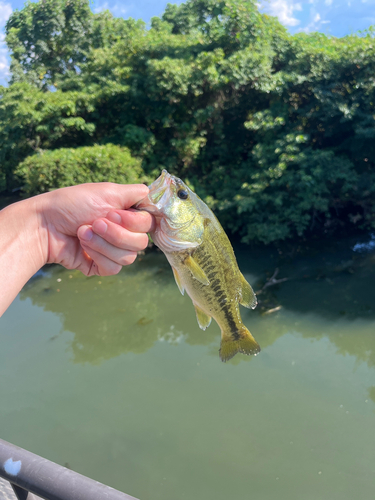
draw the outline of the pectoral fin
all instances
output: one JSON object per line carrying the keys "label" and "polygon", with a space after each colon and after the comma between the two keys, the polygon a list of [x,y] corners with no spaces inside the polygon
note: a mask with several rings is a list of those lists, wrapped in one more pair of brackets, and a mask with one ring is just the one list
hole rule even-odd
{"label": "pectoral fin", "polygon": [[194,305],[195,309],[198,323],[200,328],[204,330],[210,325],[212,318],[205,313],[200,307],[195,304]]}
{"label": "pectoral fin", "polygon": [[241,305],[245,307],[254,309],[257,305],[257,301],[256,296],[252,288],[241,273],[240,275],[241,277],[241,297],[239,301]]}
{"label": "pectoral fin", "polygon": [[192,256],[188,256],[185,260],[184,263],[190,271],[195,279],[197,280],[204,285],[209,285],[209,281],[206,275],[203,270],[197,263]]}
{"label": "pectoral fin", "polygon": [[176,283],[182,295],[184,295],[184,290],[185,292],[184,286],[183,286],[179,275],[175,268],[172,267],[173,272]]}

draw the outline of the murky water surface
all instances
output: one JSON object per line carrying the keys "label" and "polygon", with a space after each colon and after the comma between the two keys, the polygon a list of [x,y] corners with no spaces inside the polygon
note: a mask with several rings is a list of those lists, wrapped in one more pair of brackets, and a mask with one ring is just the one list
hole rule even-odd
{"label": "murky water surface", "polygon": [[289,279],[264,289],[259,295],[261,302],[256,311],[242,309],[243,320],[263,348],[259,356],[251,358],[239,355],[225,365],[218,359],[220,333],[216,323],[203,333],[198,327],[190,298],[180,295],[165,257],[160,253],[148,253],[116,277],[93,278],[52,266],[31,280],[0,321],[0,437],[144,500],[242,500],[250,498],[258,500],[336,500],[373,499],[375,481],[375,253],[352,251],[355,242],[347,241],[302,256],[260,252],[239,246],[236,251],[241,268],[256,290],[260,290],[278,267],[275,279]]}

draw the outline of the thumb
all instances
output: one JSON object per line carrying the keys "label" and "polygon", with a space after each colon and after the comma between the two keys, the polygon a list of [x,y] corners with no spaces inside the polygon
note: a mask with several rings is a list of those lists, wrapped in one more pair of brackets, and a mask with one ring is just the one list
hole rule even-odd
{"label": "thumb", "polygon": [[145,198],[149,194],[149,189],[146,185],[142,184],[131,184],[127,185],[117,184],[111,184],[110,191],[107,195],[114,207],[116,204],[118,209],[127,209],[131,207],[137,203]]}

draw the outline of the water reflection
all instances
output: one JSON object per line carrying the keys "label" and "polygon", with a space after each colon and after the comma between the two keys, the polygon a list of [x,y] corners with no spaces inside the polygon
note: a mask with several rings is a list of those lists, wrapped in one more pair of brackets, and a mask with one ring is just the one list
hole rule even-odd
{"label": "water reflection", "polygon": [[[152,252],[141,257],[134,265],[124,269],[118,276],[102,278],[98,277],[86,278],[78,272],[67,271],[55,265],[31,281],[21,293],[21,299],[30,298],[34,304],[61,317],[62,329],[74,333],[74,338],[70,346],[74,362],[97,364],[126,352],[141,353],[146,351],[159,341],[178,345],[182,340],[191,345],[206,345],[212,355],[218,356],[221,332],[215,323],[203,332],[198,328],[193,307],[189,298],[180,295],[174,281],[171,270],[164,256],[159,252]],[[375,366],[374,305],[370,298],[375,296],[375,254],[354,254],[348,242],[343,252],[334,247],[323,253],[317,250],[301,256],[259,253],[243,247],[238,249],[237,253],[241,269],[259,291],[274,272],[275,265],[279,267],[279,278],[288,280],[266,288],[259,294],[260,306],[254,311],[242,310],[243,320],[264,349],[286,333],[296,332],[306,338],[316,339],[327,337],[336,346],[339,353],[352,355],[371,366]],[[252,360],[244,356],[236,356],[231,363]]]}
{"label": "water reflection", "polygon": [[95,277],[87,278],[79,272],[68,271],[56,266],[51,267],[43,276],[38,276],[27,285],[21,293],[21,299],[30,298],[33,303],[48,311],[58,314],[61,319],[63,330],[75,333],[71,348],[74,362],[87,362],[95,364],[127,352],[140,353],[145,352],[159,340],[177,344],[183,338],[190,344],[208,344],[218,337],[218,329],[202,332],[197,326],[193,308],[188,298],[180,295],[174,282],[169,265],[162,254],[153,253],[143,257],[134,265],[123,270],[120,275],[106,278]]}

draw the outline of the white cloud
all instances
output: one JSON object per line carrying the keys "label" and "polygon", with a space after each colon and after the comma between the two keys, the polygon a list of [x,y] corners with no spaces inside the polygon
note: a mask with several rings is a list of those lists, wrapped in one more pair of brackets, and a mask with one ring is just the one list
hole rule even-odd
{"label": "white cloud", "polygon": [[105,2],[105,3],[97,5],[93,10],[94,13],[98,13],[107,10],[109,10],[108,2]]}
{"label": "white cloud", "polygon": [[334,0],[325,0],[325,4],[328,6],[332,5],[333,1]]}
{"label": "white cloud", "polygon": [[126,7],[120,3],[116,3],[113,5],[109,6],[108,2],[106,1],[105,3],[99,4],[93,9],[94,13],[97,13],[101,12],[105,10],[109,10],[113,15],[118,16],[123,16],[127,14],[128,14],[129,10],[132,6],[133,5],[127,5]]}
{"label": "white cloud", "polygon": [[294,3],[289,0],[270,0],[264,5],[264,9],[270,14],[274,16],[278,17],[279,21],[286,26],[295,26],[301,22],[293,16],[294,11],[302,11],[301,3]]}
{"label": "white cloud", "polygon": [[11,3],[6,3],[0,0],[0,26],[2,29],[5,25],[5,24],[12,12],[12,8],[10,4]]}
{"label": "white cloud", "polygon": [[319,27],[320,23],[321,24],[329,23],[331,21],[321,21],[321,16],[319,13],[315,13],[313,17],[312,16],[312,12],[311,15],[310,19],[312,19],[309,24],[305,27],[304,28],[300,28],[298,31],[309,33],[309,32],[318,31]]}
{"label": "white cloud", "polygon": [[4,42],[5,36],[4,34],[0,34],[0,75],[5,71],[7,66],[6,55],[7,50]]}
{"label": "white cloud", "polygon": [[9,54],[5,41],[4,28],[7,21],[12,12],[12,8],[11,5],[0,0],[0,84],[6,84],[9,73],[9,63],[8,58]]}

